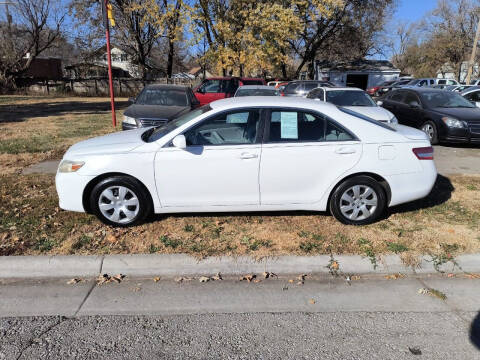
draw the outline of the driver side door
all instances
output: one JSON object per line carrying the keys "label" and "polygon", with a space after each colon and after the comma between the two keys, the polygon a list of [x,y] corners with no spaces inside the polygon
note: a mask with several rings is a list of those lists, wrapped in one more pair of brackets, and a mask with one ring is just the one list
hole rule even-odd
{"label": "driver side door", "polygon": [[262,131],[260,109],[242,109],[220,113],[206,119],[192,128],[184,132],[187,143],[187,149],[181,149],[168,145],[157,152],[155,160],[155,179],[162,207],[185,207],[193,210],[211,206],[234,206],[259,205],[259,185],[258,180]]}

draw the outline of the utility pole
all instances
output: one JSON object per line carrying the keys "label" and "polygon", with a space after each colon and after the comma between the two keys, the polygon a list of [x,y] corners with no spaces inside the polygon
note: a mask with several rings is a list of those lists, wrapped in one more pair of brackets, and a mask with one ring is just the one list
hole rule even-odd
{"label": "utility pole", "polygon": [[110,32],[109,29],[109,20],[113,27],[116,24],[113,18],[112,7],[111,3],[110,5],[108,0],[102,0],[103,17],[106,34],[106,38],[107,58],[108,65],[109,87],[111,104],[112,120],[112,124],[115,129],[116,125],[116,118],[115,107],[114,94],[113,81],[111,59]]}
{"label": "utility pole", "polygon": [[478,22],[477,27],[476,33],[474,41],[470,60],[468,66],[468,68],[466,80],[466,85],[469,85],[471,81],[471,77],[473,68],[474,67],[476,54],[477,44],[479,40],[480,34],[480,17]]}

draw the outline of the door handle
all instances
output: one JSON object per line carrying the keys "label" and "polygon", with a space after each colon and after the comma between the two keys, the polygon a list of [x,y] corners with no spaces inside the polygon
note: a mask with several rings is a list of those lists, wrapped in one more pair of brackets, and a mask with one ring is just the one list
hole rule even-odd
{"label": "door handle", "polygon": [[240,156],[241,159],[249,159],[258,158],[258,155],[257,154],[247,153],[242,153]]}
{"label": "door handle", "polygon": [[342,148],[338,148],[335,152],[338,154],[351,154],[356,153],[356,150],[354,148],[348,147],[340,147]]}

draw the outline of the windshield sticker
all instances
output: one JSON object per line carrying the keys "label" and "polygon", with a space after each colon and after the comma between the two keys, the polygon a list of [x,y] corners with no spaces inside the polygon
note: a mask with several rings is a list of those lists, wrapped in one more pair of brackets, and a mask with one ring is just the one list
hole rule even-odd
{"label": "windshield sticker", "polygon": [[297,113],[295,112],[282,112],[280,117],[281,123],[281,138],[284,139],[298,139],[298,134]]}
{"label": "windshield sticker", "polygon": [[249,114],[248,112],[244,112],[242,113],[238,113],[228,114],[226,118],[226,123],[247,123]]}

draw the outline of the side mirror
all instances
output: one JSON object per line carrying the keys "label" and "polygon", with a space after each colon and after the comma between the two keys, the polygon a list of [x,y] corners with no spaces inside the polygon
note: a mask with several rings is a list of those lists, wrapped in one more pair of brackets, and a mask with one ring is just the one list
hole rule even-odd
{"label": "side mirror", "polygon": [[475,102],[475,105],[480,108],[480,102]]}
{"label": "side mirror", "polygon": [[130,97],[129,99],[128,97],[128,102],[132,104],[136,102],[135,101],[136,99],[132,97]]}
{"label": "side mirror", "polygon": [[383,101],[379,100],[377,102],[376,100],[376,104],[379,106],[382,106],[383,105]]}
{"label": "side mirror", "polygon": [[186,139],[184,135],[183,134],[181,135],[177,135],[172,141],[173,146],[180,149],[185,149],[186,147]]}

